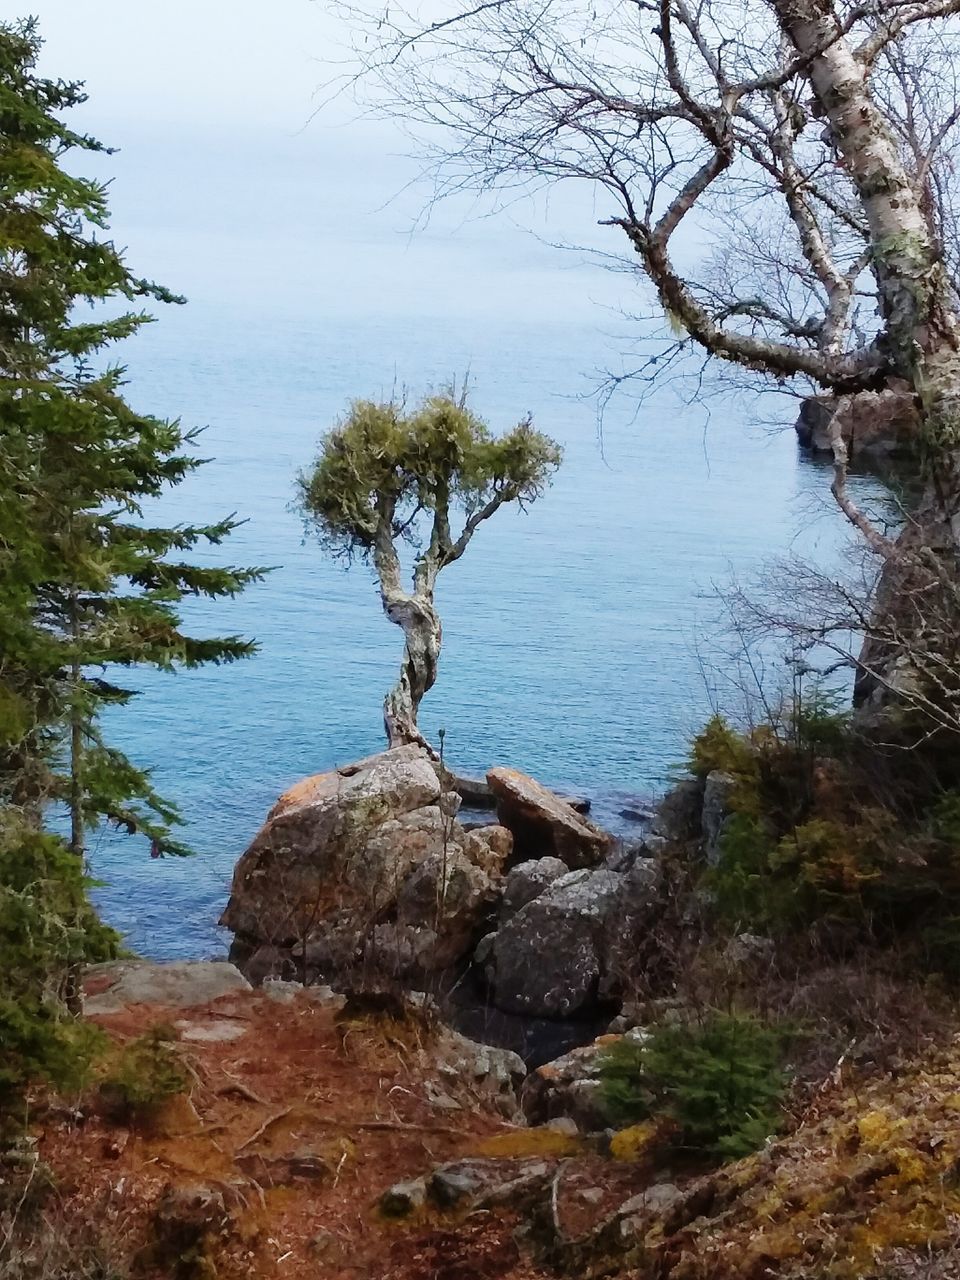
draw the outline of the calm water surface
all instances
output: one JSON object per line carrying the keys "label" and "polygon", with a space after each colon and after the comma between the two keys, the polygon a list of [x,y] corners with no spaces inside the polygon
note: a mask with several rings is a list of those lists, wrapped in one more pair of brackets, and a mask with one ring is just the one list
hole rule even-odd
{"label": "calm water surface", "polygon": [[209,425],[202,451],[216,459],[162,505],[166,520],[210,519],[234,509],[248,520],[225,552],[234,562],[279,565],[266,583],[224,607],[191,606],[188,621],[199,631],[229,630],[257,637],[261,653],[247,664],[172,676],[138,672],[139,701],[114,719],[114,736],[182,808],[195,859],[151,862],[140,842],[102,835],[91,850],[102,910],[138,951],[158,959],[222,954],[228,940],[216,926],[234,864],[276,796],[294,780],[381,747],[380,703],[399,662],[401,633],[383,619],[371,574],[361,565],[346,573],[303,538],[299,519],[289,509],[296,469],[311,458],[317,437],[353,395],[388,393],[395,378],[417,391],[470,369],[476,407],[502,428],[527,411],[566,447],[565,466],[548,495],[525,514],[506,510],[480,531],[463,560],[442,576],[438,595],[446,635],[439,682],[422,709],[427,736],[445,726],[448,755],[464,771],[509,762],[549,782],[593,795],[600,820],[613,820],[627,797],[664,786],[685,751],[685,739],[710,710],[697,652],[710,654],[710,584],[752,572],[769,556],[795,548],[830,562],[847,534],[825,500],[825,473],[799,459],[791,433],[748,428],[737,411],[714,402],[709,428],[698,405],[683,411],[666,395],[631,422],[610,415],[600,448],[594,404],[583,399],[593,370],[609,362],[609,344],[596,323],[492,322],[475,318],[348,320],[276,316],[199,305],[169,313],[129,347],[131,396],[144,407]]}

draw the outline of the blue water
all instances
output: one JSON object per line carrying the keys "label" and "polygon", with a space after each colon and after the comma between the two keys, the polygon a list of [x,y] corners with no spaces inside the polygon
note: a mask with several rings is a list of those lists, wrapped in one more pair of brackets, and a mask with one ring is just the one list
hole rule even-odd
{"label": "blue water", "polygon": [[296,779],[381,747],[381,697],[395,676],[402,636],[383,619],[371,573],[360,564],[347,572],[326,560],[289,508],[296,469],[310,459],[318,436],[353,395],[387,393],[395,379],[418,391],[470,368],[475,406],[499,428],[528,412],[566,447],[565,463],[551,491],[527,512],[503,511],[479,532],[465,557],[442,576],[437,596],[446,635],[440,677],[421,714],[428,737],[445,727],[448,758],[467,772],[509,762],[551,783],[593,795],[600,820],[612,819],[628,797],[663,787],[684,755],[686,738],[711,710],[701,662],[717,654],[710,585],[749,576],[770,556],[798,549],[830,563],[847,534],[828,501],[824,471],[799,459],[791,432],[749,426],[738,403],[714,399],[708,427],[703,405],[684,407],[667,391],[636,416],[615,405],[599,438],[595,402],[583,397],[612,353],[601,318],[582,310],[575,322],[497,321],[461,315],[374,320],[362,311],[340,319],[202,304],[173,312],[129,345],[131,397],[146,408],[209,424],[202,451],[215,459],[161,505],[166,520],[208,519],[235,510],[249,520],[216,558],[279,566],[266,582],[225,606],[191,605],[187,620],[199,632],[231,631],[257,637],[261,652],[245,664],[176,675],[135,674],[142,697],[110,722],[114,737],[182,808],[195,859],[152,862],[139,841],[101,835],[91,848],[102,910],[139,952],[161,959],[221,954],[229,941],[216,927],[233,865],[279,792]]}

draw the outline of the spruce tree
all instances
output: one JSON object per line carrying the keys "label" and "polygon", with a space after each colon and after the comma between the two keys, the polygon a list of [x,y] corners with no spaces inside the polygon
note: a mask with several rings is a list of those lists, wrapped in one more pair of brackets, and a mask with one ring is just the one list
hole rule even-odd
{"label": "spruce tree", "polygon": [[232,516],[202,525],[159,526],[147,520],[146,506],[201,465],[194,429],[135,411],[124,397],[124,369],[109,360],[111,347],[150,320],[143,303],[180,301],[165,289],[133,275],[107,234],[108,211],[104,184],[66,172],[63,161],[69,153],[106,151],[100,142],[64,124],[62,115],[86,100],[80,84],[41,77],[35,69],[40,46],[35,20],[0,25],[0,801],[37,825],[50,802],[63,801],[70,813],[72,851],[82,856],[85,830],[105,820],[150,839],[153,854],[185,852],[169,832],[176,808],[155,794],[147,774],[105,739],[99,718],[104,706],[127,703],[133,692],[116,681],[115,671],[143,664],[165,669],[231,661],[252,653],[252,643],[237,636],[197,640],[183,631],[178,607],[186,596],[229,597],[262,575],[261,569],[200,567],[189,559],[197,545],[220,543],[237,525]]}

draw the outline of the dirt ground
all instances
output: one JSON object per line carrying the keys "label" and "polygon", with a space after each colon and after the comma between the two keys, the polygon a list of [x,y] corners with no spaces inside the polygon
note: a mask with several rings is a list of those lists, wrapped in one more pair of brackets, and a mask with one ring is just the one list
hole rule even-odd
{"label": "dirt ground", "polygon": [[[378,1196],[394,1182],[419,1176],[443,1161],[491,1153],[518,1133],[469,1084],[438,1075],[431,1053],[431,1031],[423,1025],[380,1020],[346,1021],[302,994],[286,1004],[246,991],[188,1010],[135,1005],[95,1020],[117,1046],[130,1041],[158,1023],[174,1024],[180,1036],[177,1047],[191,1079],[188,1093],[173,1100],[149,1127],[120,1127],[91,1105],[53,1107],[38,1120],[39,1150],[55,1177],[55,1211],[68,1235],[85,1228],[101,1237],[114,1261],[151,1280],[178,1274],[169,1255],[157,1253],[157,1216],[173,1188],[223,1199],[224,1221],[204,1246],[206,1274],[225,1280],[251,1276],[292,1280],[534,1280],[545,1275],[528,1262],[514,1237],[516,1223],[506,1211],[486,1211],[453,1220],[424,1212],[400,1223],[384,1220],[377,1210]],[[561,1199],[566,1226],[574,1232],[633,1192],[638,1173],[595,1156],[564,1163]],[[233,1039],[204,1040],[210,1028]]]}

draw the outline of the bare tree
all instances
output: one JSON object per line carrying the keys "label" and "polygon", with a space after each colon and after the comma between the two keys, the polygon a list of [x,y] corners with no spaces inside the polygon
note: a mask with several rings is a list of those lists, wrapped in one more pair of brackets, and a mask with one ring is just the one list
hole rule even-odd
{"label": "bare tree", "polygon": [[[765,379],[805,382],[842,399],[892,384],[904,389],[920,413],[924,493],[894,537],[875,525],[849,494],[844,433],[835,430],[833,496],[881,563],[878,609],[890,609],[906,594],[939,599],[923,616],[957,616],[960,549],[960,321],[953,268],[957,262],[953,168],[960,118],[957,64],[959,0],[703,0],[417,0],[410,7],[353,0],[340,6],[356,36],[357,78],[384,108],[417,124],[436,157],[440,193],[461,189],[530,190],[567,179],[590,182],[608,205],[603,223],[624,235],[684,350],[694,349]],[[897,688],[900,653],[868,642],[865,669],[879,674],[884,698]],[[928,629],[911,640],[914,649],[940,643]],[[690,230],[709,246],[697,255]]]}
{"label": "bare tree", "polygon": [[[561,460],[560,447],[525,421],[498,438],[467,407],[464,396],[431,395],[410,414],[399,404],[355,401],[345,419],[322,439],[316,463],[300,477],[300,502],[305,518],[330,553],[350,559],[357,555],[374,566],[386,617],[403,629],[405,644],[399,679],[384,702],[384,724],[390,746],[413,742],[429,747],[416,727],[420,703],[435,681],[443,636],[434,600],[438,573],[461,558],[478,528],[507,503],[527,504],[539,497]],[[401,554],[404,543],[415,547],[411,590],[404,587]]]}

